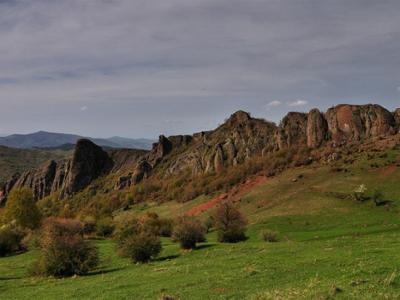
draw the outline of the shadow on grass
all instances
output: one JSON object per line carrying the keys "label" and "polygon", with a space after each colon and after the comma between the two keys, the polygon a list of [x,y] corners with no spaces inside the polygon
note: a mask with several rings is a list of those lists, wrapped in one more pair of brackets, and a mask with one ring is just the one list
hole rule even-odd
{"label": "shadow on grass", "polygon": [[156,261],[163,261],[175,259],[179,257],[181,255],[171,255],[167,256],[164,256],[153,260]]}
{"label": "shadow on grass", "polygon": [[3,281],[16,280],[22,279],[24,277],[15,277],[12,276],[8,277],[0,277],[0,281]]}
{"label": "shadow on grass", "polygon": [[113,268],[111,269],[103,269],[92,272],[89,273],[84,276],[92,276],[104,274],[116,272],[121,270],[125,268]]}
{"label": "shadow on grass", "polygon": [[213,247],[216,245],[214,244],[201,244],[203,245],[198,245],[195,250],[207,249],[208,248]]}

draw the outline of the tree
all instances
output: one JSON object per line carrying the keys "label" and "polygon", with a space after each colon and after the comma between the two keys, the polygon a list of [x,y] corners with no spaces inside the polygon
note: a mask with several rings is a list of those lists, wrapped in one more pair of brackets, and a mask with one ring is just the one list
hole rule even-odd
{"label": "tree", "polygon": [[245,233],[246,229],[247,222],[245,218],[237,208],[229,201],[225,201],[219,205],[217,209],[214,214],[215,227],[218,233],[218,240],[221,242],[235,243],[246,239]]}
{"label": "tree", "polygon": [[7,200],[5,210],[5,218],[8,223],[14,221],[17,225],[28,228],[33,229],[37,228],[40,224],[41,216],[38,208],[36,205],[33,195],[32,190],[28,188],[22,188],[20,189],[13,189],[10,193]]}

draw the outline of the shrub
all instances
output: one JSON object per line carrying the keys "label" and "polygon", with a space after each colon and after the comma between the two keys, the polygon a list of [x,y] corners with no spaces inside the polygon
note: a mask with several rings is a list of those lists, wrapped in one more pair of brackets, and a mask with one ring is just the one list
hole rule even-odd
{"label": "shrub", "polygon": [[116,224],[115,230],[114,231],[114,235],[117,242],[117,245],[120,250],[120,254],[123,256],[128,256],[124,254],[124,248],[123,246],[125,242],[129,237],[137,235],[141,230],[141,226],[139,220],[134,217],[128,216],[119,219]]}
{"label": "shrub", "polygon": [[41,255],[35,267],[35,273],[40,274],[54,276],[58,277],[75,275],[83,275],[87,273],[98,264],[98,251],[94,246],[83,238],[83,226],[81,222],[69,219],[64,219],[48,218],[43,226],[43,230],[40,243],[41,249]]}
{"label": "shrub", "polygon": [[57,215],[59,215],[60,211],[62,208],[63,202],[59,200],[59,195],[58,193],[54,193],[44,198],[37,201],[36,204],[43,218],[44,217],[49,217]]}
{"label": "shrub", "polygon": [[145,227],[149,230],[153,232],[153,234],[159,236],[170,237],[172,233],[173,227],[173,219],[161,218],[155,213],[147,213],[145,216],[140,219],[141,226]]}
{"label": "shrub", "polygon": [[0,227],[0,257],[6,256],[20,251],[25,250],[25,248],[22,242],[24,237],[26,234],[22,229],[12,224],[8,224]]}
{"label": "shrub", "polygon": [[98,220],[96,224],[96,234],[97,236],[106,237],[112,235],[113,232],[115,227],[111,218],[105,218]]}
{"label": "shrub", "polygon": [[216,227],[218,234],[218,240],[221,242],[235,243],[246,239],[245,233],[246,229],[247,222],[243,215],[234,206],[231,202],[225,201],[219,205],[217,209],[214,214],[215,227]]}
{"label": "shrub", "polygon": [[162,249],[160,238],[150,232],[143,231],[138,234],[129,237],[124,241],[123,246],[123,253],[130,258],[134,262],[145,263],[156,257],[160,253]]}
{"label": "shrub", "polygon": [[261,233],[262,239],[266,242],[270,242],[270,243],[274,242],[278,242],[278,233],[274,231],[269,230],[265,230]]}
{"label": "shrub", "polygon": [[196,243],[205,241],[205,229],[199,220],[195,219],[196,218],[184,216],[179,218],[176,223],[173,233],[173,240],[180,243],[181,248],[186,249],[192,249],[196,248]]}
{"label": "shrub", "polygon": [[83,224],[83,232],[85,235],[92,234],[96,232],[96,221],[94,217],[92,216],[86,216],[82,218],[81,221]]}
{"label": "shrub", "polygon": [[122,256],[131,258],[135,262],[139,262],[144,263],[149,261],[155,257],[161,252],[162,248],[160,239],[158,235],[159,229],[155,230],[154,222],[155,216],[150,217],[146,216],[140,220],[134,217],[129,216],[119,220],[116,227],[115,234],[120,255]]}
{"label": "shrub", "polygon": [[34,200],[32,191],[27,188],[23,188],[19,189],[13,189],[10,193],[7,200],[5,210],[5,218],[7,222],[15,221],[16,224],[20,226],[32,229],[37,228],[40,224],[41,217],[38,209]]}

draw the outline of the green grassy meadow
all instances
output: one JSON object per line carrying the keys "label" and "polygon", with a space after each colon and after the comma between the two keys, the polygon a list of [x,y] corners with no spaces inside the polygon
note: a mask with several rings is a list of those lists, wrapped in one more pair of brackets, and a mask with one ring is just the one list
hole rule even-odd
{"label": "green grassy meadow", "polygon": [[[371,168],[371,161],[363,160],[356,164],[347,166],[348,172],[336,172],[327,166],[320,167],[311,166],[294,169],[272,178],[235,200],[249,220],[248,240],[237,244],[217,244],[215,231],[207,234],[207,242],[201,244],[195,251],[183,251],[168,239],[163,239],[163,251],[157,260],[145,265],[133,264],[127,259],[118,258],[113,240],[93,240],[99,247],[101,255],[101,265],[87,276],[62,279],[30,277],[28,270],[38,254],[36,250],[0,259],[0,299],[160,299],[165,294],[178,299],[400,299],[400,216],[398,206],[400,202],[400,171],[395,164],[399,152],[391,151],[387,156],[375,159],[378,167]],[[142,204],[125,213],[138,214],[148,211],[154,211],[164,216],[175,216],[209,199],[204,195],[191,202],[183,204],[170,202],[162,205]],[[361,184],[365,184],[369,196],[376,187],[384,191],[385,199],[392,201],[390,205],[377,207],[371,200],[362,203],[341,196],[348,195]],[[265,243],[260,236],[264,229],[278,231],[279,243]]]}

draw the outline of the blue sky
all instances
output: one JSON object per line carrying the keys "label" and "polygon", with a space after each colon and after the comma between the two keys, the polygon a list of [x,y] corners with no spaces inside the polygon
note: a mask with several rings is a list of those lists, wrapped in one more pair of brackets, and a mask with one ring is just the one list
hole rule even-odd
{"label": "blue sky", "polygon": [[248,110],[255,116],[278,122],[289,111],[307,111],[315,106],[323,110],[338,103],[378,103],[392,110],[400,105],[400,0],[350,0],[153,0],[9,0],[0,2],[0,134],[32,132],[38,130],[78,133],[82,135],[104,137],[116,135],[131,137],[155,137],[161,134],[189,133],[215,127],[237,109]]}

